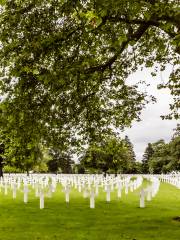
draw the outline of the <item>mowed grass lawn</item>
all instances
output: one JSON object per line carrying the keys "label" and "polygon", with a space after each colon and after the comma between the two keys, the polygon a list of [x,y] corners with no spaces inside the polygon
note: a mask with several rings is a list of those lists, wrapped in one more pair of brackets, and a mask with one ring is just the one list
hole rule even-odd
{"label": "mowed grass lawn", "polygon": [[17,192],[17,198],[13,200],[11,191],[6,197],[1,191],[0,196],[0,240],[52,240],[56,239],[63,240],[123,240],[127,239],[132,240],[180,240],[180,222],[172,219],[180,214],[180,190],[170,185],[162,183],[160,187],[160,191],[151,202],[146,203],[146,208],[142,209],[139,208],[139,189],[136,191],[127,195],[122,194],[122,198],[118,200],[116,191],[110,195],[112,200],[109,204],[105,202],[106,196],[102,190],[96,200],[95,209],[89,209],[89,199],[84,199],[82,194],[72,189],[70,196],[70,202],[67,206],[61,187],[59,185],[52,198],[45,198],[45,209],[39,210],[39,199],[34,197],[34,190],[29,195],[29,204],[23,204],[23,192]]}

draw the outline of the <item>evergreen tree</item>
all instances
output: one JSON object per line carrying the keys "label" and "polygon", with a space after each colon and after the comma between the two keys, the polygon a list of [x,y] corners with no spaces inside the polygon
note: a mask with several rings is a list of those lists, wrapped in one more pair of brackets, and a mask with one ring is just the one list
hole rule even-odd
{"label": "evergreen tree", "polygon": [[176,128],[174,129],[174,133],[172,137],[172,140],[176,138],[176,137],[180,137],[180,124],[177,124]]}
{"label": "evergreen tree", "polygon": [[4,159],[2,155],[4,152],[4,144],[0,144],[0,177],[3,177],[3,161]]}
{"label": "evergreen tree", "polygon": [[143,157],[142,164],[142,172],[145,173],[149,173],[149,166],[148,164],[150,160],[153,155],[154,151],[151,143],[148,143],[148,145],[145,150]]}
{"label": "evergreen tree", "polygon": [[130,162],[135,162],[136,161],[136,157],[133,147],[134,149],[133,145],[130,140],[128,136],[126,134],[125,139],[125,144],[128,149],[129,154],[129,158]]}

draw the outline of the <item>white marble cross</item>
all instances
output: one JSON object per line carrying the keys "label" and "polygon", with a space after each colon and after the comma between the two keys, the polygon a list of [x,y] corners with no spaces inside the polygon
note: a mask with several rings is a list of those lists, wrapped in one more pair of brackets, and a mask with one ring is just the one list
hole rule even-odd
{"label": "white marble cross", "polygon": [[145,193],[144,189],[141,189],[140,194],[140,208],[144,208],[145,206]]}
{"label": "white marble cross", "polygon": [[64,189],[65,195],[65,200],[68,204],[69,202],[69,196],[70,190],[70,186],[71,185],[67,184]]}
{"label": "white marble cross", "polygon": [[78,185],[78,191],[81,192],[82,190],[81,182],[79,182]]}
{"label": "white marble cross", "polygon": [[4,194],[7,195],[8,193],[8,186],[7,182],[5,182],[4,189]]}
{"label": "white marble cross", "polygon": [[95,193],[94,189],[91,189],[90,192],[90,208],[95,208]]}
{"label": "white marble cross", "polygon": [[86,185],[83,190],[83,197],[86,198],[88,197],[88,190]]}
{"label": "white marble cross", "polygon": [[110,194],[111,192],[111,185],[109,184],[106,185],[106,191],[105,189],[106,193],[106,201],[109,202],[110,202],[111,198]]}
{"label": "white marble cross", "polygon": [[147,190],[147,199],[146,197],[147,201],[151,201],[152,200],[152,196],[151,187],[148,187]]}
{"label": "white marble cross", "polygon": [[130,185],[130,191],[133,192],[134,190],[134,182],[131,182]]}
{"label": "white marble cross", "polygon": [[51,183],[48,188],[48,192],[47,195],[50,199],[52,197],[53,187]]}
{"label": "white marble cross", "polygon": [[128,194],[128,183],[126,181],[125,186],[125,194]]}
{"label": "white marble cross", "polygon": [[27,203],[28,201],[28,193],[29,189],[28,191],[28,185],[24,185],[24,203]]}
{"label": "white marble cross", "polygon": [[40,209],[43,209],[44,207],[44,193],[42,189],[40,191]]}
{"label": "white marble cross", "polygon": [[13,185],[13,199],[17,198],[16,197],[16,195],[17,187],[15,182]]}
{"label": "white marble cross", "polygon": [[121,181],[118,181],[117,186],[117,197],[120,198],[121,198],[122,193],[121,195],[122,188],[122,184]]}
{"label": "white marble cross", "polygon": [[95,193],[97,197],[99,193],[99,185],[97,181],[95,184]]}

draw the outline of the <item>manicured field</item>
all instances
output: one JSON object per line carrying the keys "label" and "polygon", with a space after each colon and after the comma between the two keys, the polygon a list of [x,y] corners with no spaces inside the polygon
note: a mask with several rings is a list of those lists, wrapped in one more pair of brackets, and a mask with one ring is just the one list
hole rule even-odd
{"label": "manicured field", "polygon": [[1,191],[0,196],[0,240],[62,240],[132,240],[180,240],[180,221],[173,220],[173,218],[180,215],[180,190],[168,184],[161,184],[160,190],[153,200],[147,203],[146,208],[142,209],[139,208],[139,199],[138,190],[127,195],[123,193],[122,198],[118,201],[116,192],[111,194],[111,203],[106,203],[105,193],[101,191],[99,196],[96,198],[95,209],[89,209],[89,199],[84,199],[82,194],[72,189],[70,196],[70,202],[67,206],[64,199],[64,194],[59,186],[51,199],[45,198],[45,209],[39,210],[39,199],[34,197],[33,190],[29,195],[29,204],[23,204],[23,192],[17,192],[17,199],[13,200],[11,191],[6,197]]}

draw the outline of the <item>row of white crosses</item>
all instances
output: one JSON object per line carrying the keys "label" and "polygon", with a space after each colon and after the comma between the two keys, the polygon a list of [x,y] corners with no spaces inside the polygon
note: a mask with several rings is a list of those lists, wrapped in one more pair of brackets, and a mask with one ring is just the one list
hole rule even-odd
{"label": "row of white crosses", "polygon": [[27,203],[28,201],[28,194],[30,190],[29,187],[31,186],[34,190],[35,188],[35,195],[40,198],[40,208],[44,208],[44,187],[47,187],[48,185],[48,180],[47,176],[45,177],[40,176],[40,177],[37,178],[37,175],[36,177],[30,176],[32,177],[27,177],[24,175],[5,175],[5,177],[0,179],[0,190],[1,192],[3,188],[4,190],[4,194],[7,195],[8,193],[8,191],[9,187],[12,191],[13,195],[13,199],[15,199],[17,194],[17,190],[18,190],[24,193],[24,203]]}
{"label": "row of white crosses", "polygon": [[60,179],[61,183],[64,187],[64,190],[66,198],[66,202],[69,202],[69,200],[70,186],[74,186],[80,193],[83,192],[83,197],[86,198],[90,197],[90,208],[95,208],[95,197],[97,197],[99,193],[99,188],[103,188],[106,193],[106,201],[110,203],[110,197],[111,191],[113,191],[115,187],[116,182],[121,183],[117,185],[121,187],[123,183],[131,181],[129,177],[127,177],[122,179],[119,177],[113,178],[115,177],[109,176],[105,178],[101,175],[70,175],[72,176],[65,175],[61,175]]}
{"label": "row of white crosses", "polygon": [[148,175],[149,176],[145,176],[143,177],[147,179],[147,180],[151,182],[145,189],[143,188],[141,189],[140,194],[140,208],[144,208],[145,206],[145,200],[150,201],[155,197],[159,190],[160,184],[160,182],[158,178],[154,176]]}
{"label": "row of white crosses", "polygon": [[180,173],[173,173],[175,174],[171,174],[165,175],[163,174],[159,176],[160,181],[163,182],[168,183],[178,188],[179,190],[180,188]]}
{"label": "row of white crosses", "polygon": [[106,194],[106,201],[109,202],[111,201],[111,192],[117,190],[117,198],[121,198],[122,191],[124,187],[125,194],[128,194],[129,190],[132,192],[136,189],[141,185],[143,180],[142,176],[138,176],[135,180],[131,180],[131,175],[124,176],[118,175],[119,176],[109,175],[105,177],[102,175],[90,175],[82,174],[84,175],[76,174],[61,174],[57,175],[51,174],[33,174],[28,177],[23,174],[9,174],[0,179],[0,191],[4,190],[4,194],[7,195],[10,188],[13,194],[13,199],[15,199],[17,194],[17,190],[24,192],[24,203],[28,203],[28,194],[32,188],[35,192],[35,196],[39,197],[40,203],[40,209],[44,209],[44,199],[46,196],[50,198],[55,191],[59,183],[63,188],[65,195],[65,200],[68,204],[70,200],[70,192],[72,188],[77,189],[80,193],[82,192],[84,198],[90,198],[90,208],[95,208],[95,197],[97,197],[99,193],[99,188],[103,189]]}
{"label": "row of white crosses", "polygon": [[[117,197],[120,198],[121,196],[122,189],[124,186],[125,190],[125,194],[128,194],[128,189],[129,187],[131,191],[133,191],[139,187],[142,183],[142,177],[138,177],[135,181],[130,181],[131,177],[127,176],[129,177],[122,178],[119,176],[115,177],[111,177],[111,176],[105,178],[101,175],[95,175],[97,176],[89,175],[84,175],[79,178],[75,180],[75,184],[75,188],[78,188],[79,192],[83,192],[83,197],[85,198],[89,197],[90,199],[90,208],[95,208],[95,197],[97,197],[99,193],[99,187],[103,188],[104,192],[106,192],[106,201],[109,202],[111,201],[111,192],[113,192],[116,188],[117,190]],[[64,191],[66,194],[66,200],[67,198],[69,203],[69,194],[70,190],[69,188],[69,184],[66,178],[66,176],[62,176],[61,180],[63,183],[64,187]],[[68,176],[69,181],[71,181],[69,178]]]}

